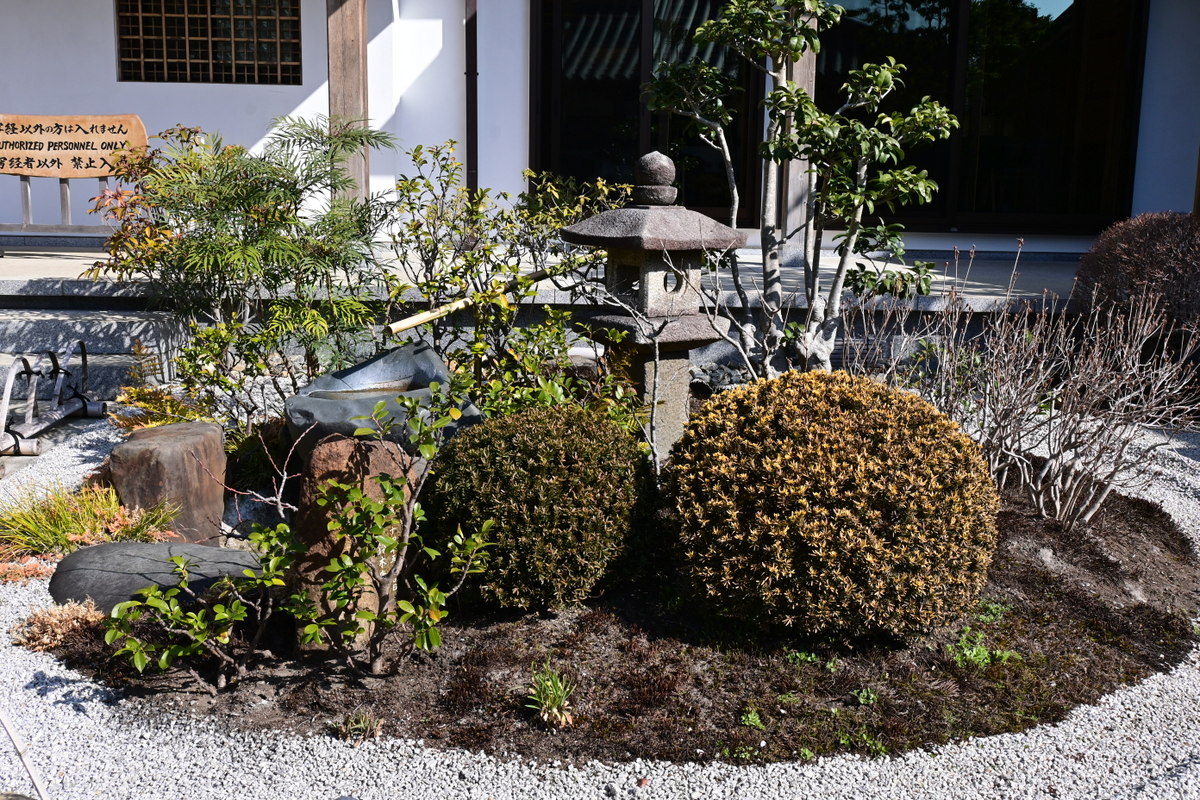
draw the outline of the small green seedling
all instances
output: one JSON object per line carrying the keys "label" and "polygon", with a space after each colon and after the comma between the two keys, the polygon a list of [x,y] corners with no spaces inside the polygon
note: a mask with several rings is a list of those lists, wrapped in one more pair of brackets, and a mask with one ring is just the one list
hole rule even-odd
{"label": "small green seedling", "polygon": [[340,738],[351,743],[356,747],[371,739],[376,738],[381,734],[383,721],[368,711],[360,709],[356,709],[338,722],[329,723],[335,734]]}
{"label": "small green seedling", "polygon": [[1010,605],[996,601],[982,600],[978,602],[974,611],[974,616],[977,621],[984,624],[989,624],[997,622],[1013,608]]}
{"label": "small green seedling", "polygon": [[575,689],[574,683],[551,666],[548,657],[542,666],[534,665],[530,693],[526,696],[530,702],[525,706],[536,711],[542,720],[555,727],[566,727],[573,723],[569,700]]}
{"label": "small green seedling", "polygon": [[977,631],[973,632],[969,626],[964,628],[958,641],[948,646],[949,651],[955,662],[960,667],[965,668],[969,666],[981,670],[994,663],[1006,663],[1011,660],[1021,660],[1020,654],[1015,651],[1007,650],[991,650],[984,641],[984,634]]}
{"label": "small green seedling", "polygon": [[816,663],[820,661],[820,657],[813,653],[804,651],[788,651],[785,656],[786,661],[791,665],[798,666],[804,663]]}
{"label": "small green seedling", "polygon": [[741,725],[761,731],[767,729],[761,718],[758,709],[751,706],[744,709],[740,717],[739,721]]}

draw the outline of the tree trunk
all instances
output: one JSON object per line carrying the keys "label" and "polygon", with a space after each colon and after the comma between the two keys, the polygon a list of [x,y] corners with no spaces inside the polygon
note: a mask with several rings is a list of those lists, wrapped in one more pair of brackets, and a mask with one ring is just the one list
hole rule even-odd
{"label": "tree trunk", "polygon": [[[780,249],[781,245],[778,222],[778,186],[779,164],[768,157],[764,161],[761,229],[760,230],[762,254],[762,304],[760,314],[760,338],[762,349],[759,373],[761,377],[771,377],[775,374],[771,363],[782,342],[782,278],[780,266]],[[772,121],[767,130],[767,141],[773,141],[778,132],[778,125]]]}
{"label": "tree trunk", "polygon": [[723,127],[716,127],[715,133],[723,159],[727,183],[730,193],[729,226],[736,229],[740,200],[732,158]]}
{"label": "tree trunk", "polygon": [[840,315],[822,321],[812,329],[806,332],[806,369],[813,371],[830,371],[832,367],[832,351],[836,346],[842,331],[842,319]]}

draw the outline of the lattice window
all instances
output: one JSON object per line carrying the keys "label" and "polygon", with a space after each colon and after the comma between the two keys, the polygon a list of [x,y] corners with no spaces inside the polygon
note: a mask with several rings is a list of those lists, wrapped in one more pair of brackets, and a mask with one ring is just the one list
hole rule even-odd
{"label": "lattice window", "polygon": [[300,16],[300,0],[117,0],[119,78],[124,81],[233,83],[298,85],[302,83]]}

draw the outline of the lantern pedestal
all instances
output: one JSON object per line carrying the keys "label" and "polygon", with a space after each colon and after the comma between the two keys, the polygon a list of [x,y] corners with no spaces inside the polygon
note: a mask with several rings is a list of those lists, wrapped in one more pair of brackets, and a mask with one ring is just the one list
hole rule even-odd
{"label": "lantern pedestal", "polygon": [[[712,343],[720,338],[706,316],[695,314],[677,318],[647,318],[639,321],[628,315],[593,315],[581,323],[611,354],[615,362],[629,365],[629,378],[647,405],[655,403],[654,434],[657,456],[664,460],[671,447],[682,435],[687,421],[691,379],[689,351]],[[627,334],[617,342],[595,334],[604,330],[614,330]],[[729,324],[719,318],[718,323]]]}

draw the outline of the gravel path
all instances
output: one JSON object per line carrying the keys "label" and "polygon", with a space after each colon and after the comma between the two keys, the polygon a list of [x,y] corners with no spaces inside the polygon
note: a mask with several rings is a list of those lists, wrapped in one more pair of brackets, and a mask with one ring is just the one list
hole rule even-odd
{"label": "gravel path", "polygon": [[[12,646],[3,632],[34,608],[50,604],[43,581],[24,586],[0,585],[0,706],[31,747],[31,756],[53,799],[155,800],[162,798],[258,800],[448,798],[533,800],[591,798],[974,798],[1200,798],[1200,651],[1171,673],[1156,676],[1072,713],[1064,722],[1019,734],[979,739],[888,758],[831,757],[808,765],[783,764],[759,767],[673,765],[648,761],[577,768],[506,762],[463,752],[427,751],[417,741],[372,741],[356,749],[331,737],[229,732],[209,723],[152,715],[142,702],[122,698],[46,657]],[[1200,541],[1200,436],[1175,441],[1164,462],[1169,472],[1146,494],[1161,503]],[[10,745],[0,736],[0,791],[33,793]],[[37,475],[65,482],[66,457],[17,472],[26,487]]]}

